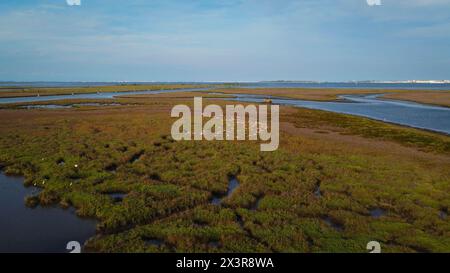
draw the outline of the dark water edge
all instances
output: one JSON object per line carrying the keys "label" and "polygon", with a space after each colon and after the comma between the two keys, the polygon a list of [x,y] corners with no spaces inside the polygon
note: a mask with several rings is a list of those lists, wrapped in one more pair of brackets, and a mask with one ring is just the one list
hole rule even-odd
{"label": "dark water edge", "polygon": [[86,219],[76,216],[74,209],[64,209],[57,207],[51,207],[47,208],[39,207],[31,209],[25,206],[24,198],[29,195],[37,194],[38,188],[25,188],[23,185],[24,178],[7,176],[0,172],[0,217],[2,218],[0,228],[0,253],[67,253],[66,246],[69,241],[78,241],[82,246],[86,240],[95,235],[96,227],[96,221],[92,219]]}

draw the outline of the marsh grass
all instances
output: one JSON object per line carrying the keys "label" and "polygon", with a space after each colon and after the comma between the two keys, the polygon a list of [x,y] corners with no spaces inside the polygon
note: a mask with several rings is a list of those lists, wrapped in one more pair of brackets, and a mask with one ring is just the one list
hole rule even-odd
{"label": "marsh grass", "polygon": [[[366,243],[375,240],[382,242],[383,252],[450,252],[450,223],[440,215],[450,207],[450,173],[445,164],[450,162],[448,156],[448,137],[400,127],[380,124],[366,119],[341,115],[330,116],[322,112],[298,109],[283,112],[282,121],[313,129],[331,126],[342,133],[357,134],[374,141],[380,139],[422,149],[428,153],[441,153],[441,158],[425,161],[412,157],[402,158],[387,151],[358,152],[347,147],[282,132],[281,149],[272,153],[261,153],[257,142],[174,142],[169,135],[172,120],[168,117],[174,102],[168,98],[150,99],[123,99],[129,103],[134,101],[137,105],[115,109],[110,108],[50,110],[26,110],[0,109],[0,162],[7,174],[20,174],[25,176],[27,185],[34,185],[42,189],[38,195],[27,198],[27,205],[75,207],[79,216],[98,218],[97,234],[88,241],[86,250],[98,252],[365,252]],[[217,207],[209,202],[214,193],[226,194],[230,176],[239,179],[239,187]],[[378,218],[372,217],[371,212],[376,207],[386,212]],[[124,193],[120,202],[116,202],[108,193]],[[320,184],[320,195],[315,194]]]}
{"label": "marsh grass", "polygon": [[386,123],[369,119],[345,114],[333,113],[325,111],[303,109],[285,117],[286,119],[294,124],[298,127],[311,128],[327,128],[345,134],[359,135],[368,138],[380,139],[397,142],[403,145],[415,147],[428,151],[440,153],[450,154],[450,137],[426,131]]}

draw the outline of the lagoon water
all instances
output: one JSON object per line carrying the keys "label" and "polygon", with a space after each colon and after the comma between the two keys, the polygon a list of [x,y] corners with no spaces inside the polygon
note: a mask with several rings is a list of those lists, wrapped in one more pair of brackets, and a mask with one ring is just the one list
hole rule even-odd
{"label": "lagoon water", "polygon": [[[375,95],[347,95],[341,96],[342,102],[323,102],[271,97],[274,104],[287,105],[312,109],[322,110],[366,117],[382,121],[444,133],[450,135],[450,108],[422,104],[402,101],[380,99],[381,94]],[[240,94],[235,98],[230,100],[262,103],[267,96],[250,95]]]}
{"label": "lagoon water", "polygon": [[114,92],[92,93],[81,94],[65,95],[55,95],[45,96],[23,97],[0,98],[0,104],[17,103],[39,102],[48,101],[60,100],[81,99],[112,99],[116,97],[123,96],[127,96],[149,94],[155,94],[175,92],[182,92],[197,91],[208,90],[208,88],[199,88],[195,89],[184,89],[170,90],[144,91],[122,92]]}
{"label": "lagoon water", "polygon": [[400,89],[407,90],[450,90],[450,83],[393,83],[385,82],[387,83],[371,82],[258,82],[254,83],[250,83],[242,84],[242,87],[248,87],[253,88],[257,87],[266,88],[317,88],[348,89],[377,89],[381,90],[385,89],[400,90]]}
{"label": "lagoon water", "polygon": [[24,199],[26,196],[34,194],[38,191],[36,188],[25,188],[23,185],[23,178],[6,176],[0,172],[0,215],[2,219],[0,227],[0,253],[59,253],[68,252],[65,247],[69,241],[78,241],[82,245],[90,237],[95,236],[95,231],[96,221],[91,219],[82,219],[76,216],[74,210],[64,210],[56,207],[48,208],[39,207],[32,209],[25,206]]}
{"label": "lagoon water", "polygon": [[193,84],[197,85],[220,84],[226,84],[231,83],[239,87],[258,88],[256,87],[267,88],[336,88],[353,89],[351,88],[362,89],[398,89],[421,90],[450,90],[450,83],[418,83],[370,82],[304,82],[274,81],[252,82],[210,82],[204,81],[206,82],[0,82],[0,87],[40,87],[44,88],[63,87],[78,87],[101,86],[131,84],[165,85],[174,84]]}
{"label": "lagoon water", "polygon": [[[382,94],[370,95],[345,95],[341,96],[342,102],[328,102],[312,101],[271,97],[274,104],[288,105],[354,115],[366,117],[382,121],[449,134],[450,134],[450,108],[422,104],[402,101],[388,100],[380,98]],[[117,92],[65,95],[44,96],[36,97],[0,98],[0,104],[36,102],[71,99],[112,99],[118,96],[128,96],[146,94],[155,94],[188,91],[198,91],[213,90],[208,88],[193,89],[163,90],[153,91]],[[250,102],[262,102],[269,96],[239,94],[234,98],[225,100],[230,100]],[[289,84],[277,83],[276,87],[292,87],[293,83]],[[431,85],[437,89],[448,86],[444,84]],[[380,88],[384,85],[379,84],[372,88]],[[406,83],[404,88],[411,88]],[[391,88],[392,84],[384,88]],[[395,88],[400,88],[397,83]],[[266,83],[267,86],[272,83]]]}

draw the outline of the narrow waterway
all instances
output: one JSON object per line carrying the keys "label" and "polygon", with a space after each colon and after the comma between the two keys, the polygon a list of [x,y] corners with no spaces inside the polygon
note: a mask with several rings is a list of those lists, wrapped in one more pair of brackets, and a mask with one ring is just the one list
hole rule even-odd
{"label": "narrow waterway", "polygon": [[82,99],[112,99],[116,97],[123,96],[141,95],[150,94],[156,94],[176,92],[183,92],[200,91],[209,90],[209,88],[199,88],[195,89],[187,89],[165,90],[155,90],[141,91],[119,92],[109,92],[89,93],[85,93],[62,95],[37,96],[29,97],[18,97],[4,98],[0,98],[0,104],[20,103],[37,102],[50,101],[59,100]]}
{"label": "narrow waterway", "polygon": [[212,199],[211,202],[214,205],[221,205],[224,199],[231,196],[232,194],[236,189],[239,185],[239,182],[236,177],[230,177],[227,189],[227,193],[225,195],[215,194],[214,194]]}
{"label": "narrow waterway", "polygon": [[[339,97],[343,101],[335,102],[312,101],[259,95],[237,94],[233,94],[236,98],[227,98],[223,100],[263,103],[266,98],[271,98],[274,104],[287,105],[293,106],[361,116],[386,122],[439,132],[441,133],[450,134],[450,108],[397,100],[388,100],[382,98],[383,94],[358,95],[343,95]],[[199,91],[211,90],[207,88],[202,89],[190,89],[168,90],[148,91],[126,92],[116,92],[85,94],[63,95],[32,97],[8,98],[0,98],[0,104],[13,103],[21,103],[47,101],[69,99],[112,99],[119,96],[128,96],[144,94],[156,94],[176,92]],[[63,108],[67,106],[56,106],[54,108]],[[53,108],[51,107],[42,107],[45,108]]]}
{"label": "narrow waterway", "polygon": [[272,99],[273,104],[286,105],[334,112],[366,117],[377,120],[443,133],[450,134],[450,108],[403,101],[382,99],[382,94],[370,95],[344,95],[339,97],[344,101],[336,102],[330,102],[312,101],[255,95],[237,94],[236,98],[228,99],[227,100],[262,103],[268,97]]}

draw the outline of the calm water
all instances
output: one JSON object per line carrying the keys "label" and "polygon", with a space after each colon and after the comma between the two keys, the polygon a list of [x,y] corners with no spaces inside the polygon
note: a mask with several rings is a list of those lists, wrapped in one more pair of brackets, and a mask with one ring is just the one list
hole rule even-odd
{"label": "calm water", "polygon": [[114,97],[121,96],[139,95],[146,94],[155,94],[175,92],[184,92],[195,91],[210,90],[207,88],[201,88],[197,89],[185,89],[169,90],[147,91],[122,92],[115,92],[93,93],[85,94],[63,95],[42,96],[28,97],[6,98],[0,98],[0,104],[15,103],[40,102],[45,101],[59,100],[76,99],[113,99]]}
{"label": "calm water", "polygon": [[[268,87],[277,88],[275,87],[284,88],[343,88],[347,89],[349,88],[372,89],[409,89],[416,90],[420,89],[435,90],[450,90],[450,84],[426,83],[382,83],[360,82],[234,82],[233,84],[239,85],[241,87]],[[0,82],[0,87],[20,87],[24,86],[31,87],[77,87],[100,86],[127,84],[141,84],[156,85],[179,84],[195,84],[199,85],[206,84],[225,84],[231,82],[125,82],[127,83],[121,82]]]}
{"label": "calm water", "polygon": [[[380,94],[376,95],[350,95],[340,96],[346,101],[342,102],[321,102],[291,99],[276,98],[272,98],[275,104],[289,105],[308,108],[367,117],[387,122],[419,128],[450,134],[450,108],[427,105],[402,101],[386,100],[380,99]],[[155,94],[185,91],[198,91],[211,90],[207,88],[201,88],[199,89],[190,89],[168,90],[127,92],[116,92],[85,94],[65,95],[32,97],[10,98],[0,98],[0,104],[35,102],[68,99],[111,99],[117,96],[148,94]],[[238,101],[255,102],[262,102],[266,96],[239,94],[234,100]],[[292,83],[260,83],[265,85],[273,84],[284,85],[284,87],[292,87]],[[433,86],[444,86],[444,84],[433,84]],[[401,84],[395,84],[397,88]],[[388,85],[386,84],[377,84],[380,85]]]}
{"label": "calm water", "polygon": [[[349,114],[366,117],[387,122],[393,123],[440,132],[450,134],[450,108],[413,103],[401,101],[389,100],[380,99],[380,94],[378,95],[350,95],[340,96],[345,102],[321,102],[301,100],[294,99],[272,98],[274,104],[287,105],[312,109],[324,110],[333,112]],[[249,95],[241,94],[232,100],[250,102],[263,102],[267,96]]]}
{"label": "calm water", "polygon": [[29,109],[68,109],[78,107],[88,106],[93,107],[117,106],[124,106],[127,104],[109,103],[77,103],[73,104],[61,105],[53,104],[49,104],[35,105],[37,104],[21,106],[20,108]]}
{"label": "calm water", "polygon": [[38,207],[34,209],[26,208],[24,201],[24,197],[37,193],[37,189],[33,188],[25,188],[23,185],[23,178],[6,176],[0,173],[0,217],[2,218],[0,228],[0,253],[15,253],[19,252],[36,253],[55,253],[68,252],[65,247],[69,241],[77,241],[83,244],[87,239],[95,234],[96,221],[89,219],[82,219],[76,216],[74,210],[64,210],[60,208],[46,208]]}
{"label": "calm water", "polygon": [[32,87],[39,88],[73,87],[80,87],[99,86],[122,85],[131,85],[135,84],[144,85],[160,85],[181,84],[193,84],[200,85],[204,84],[206,85],[211,83],[205,82],[198,82],[200,83],[194,82],[44,82],[46,81],[40,82],[8,82],[4,81],[0,83],[0,87]]}
{"label": "calm water", "polygon": [[309,83],[307,82],[260,82],[254,83],[242,84],[242,88],[248,86],[248,87],[275,88],[322,88],[345,89],[381,89],[379,90],[388,89],[399,89],[422,90],[450,90],[450,84],[444,83],[446,84],[416,83],[372,83],[338,82]]}

